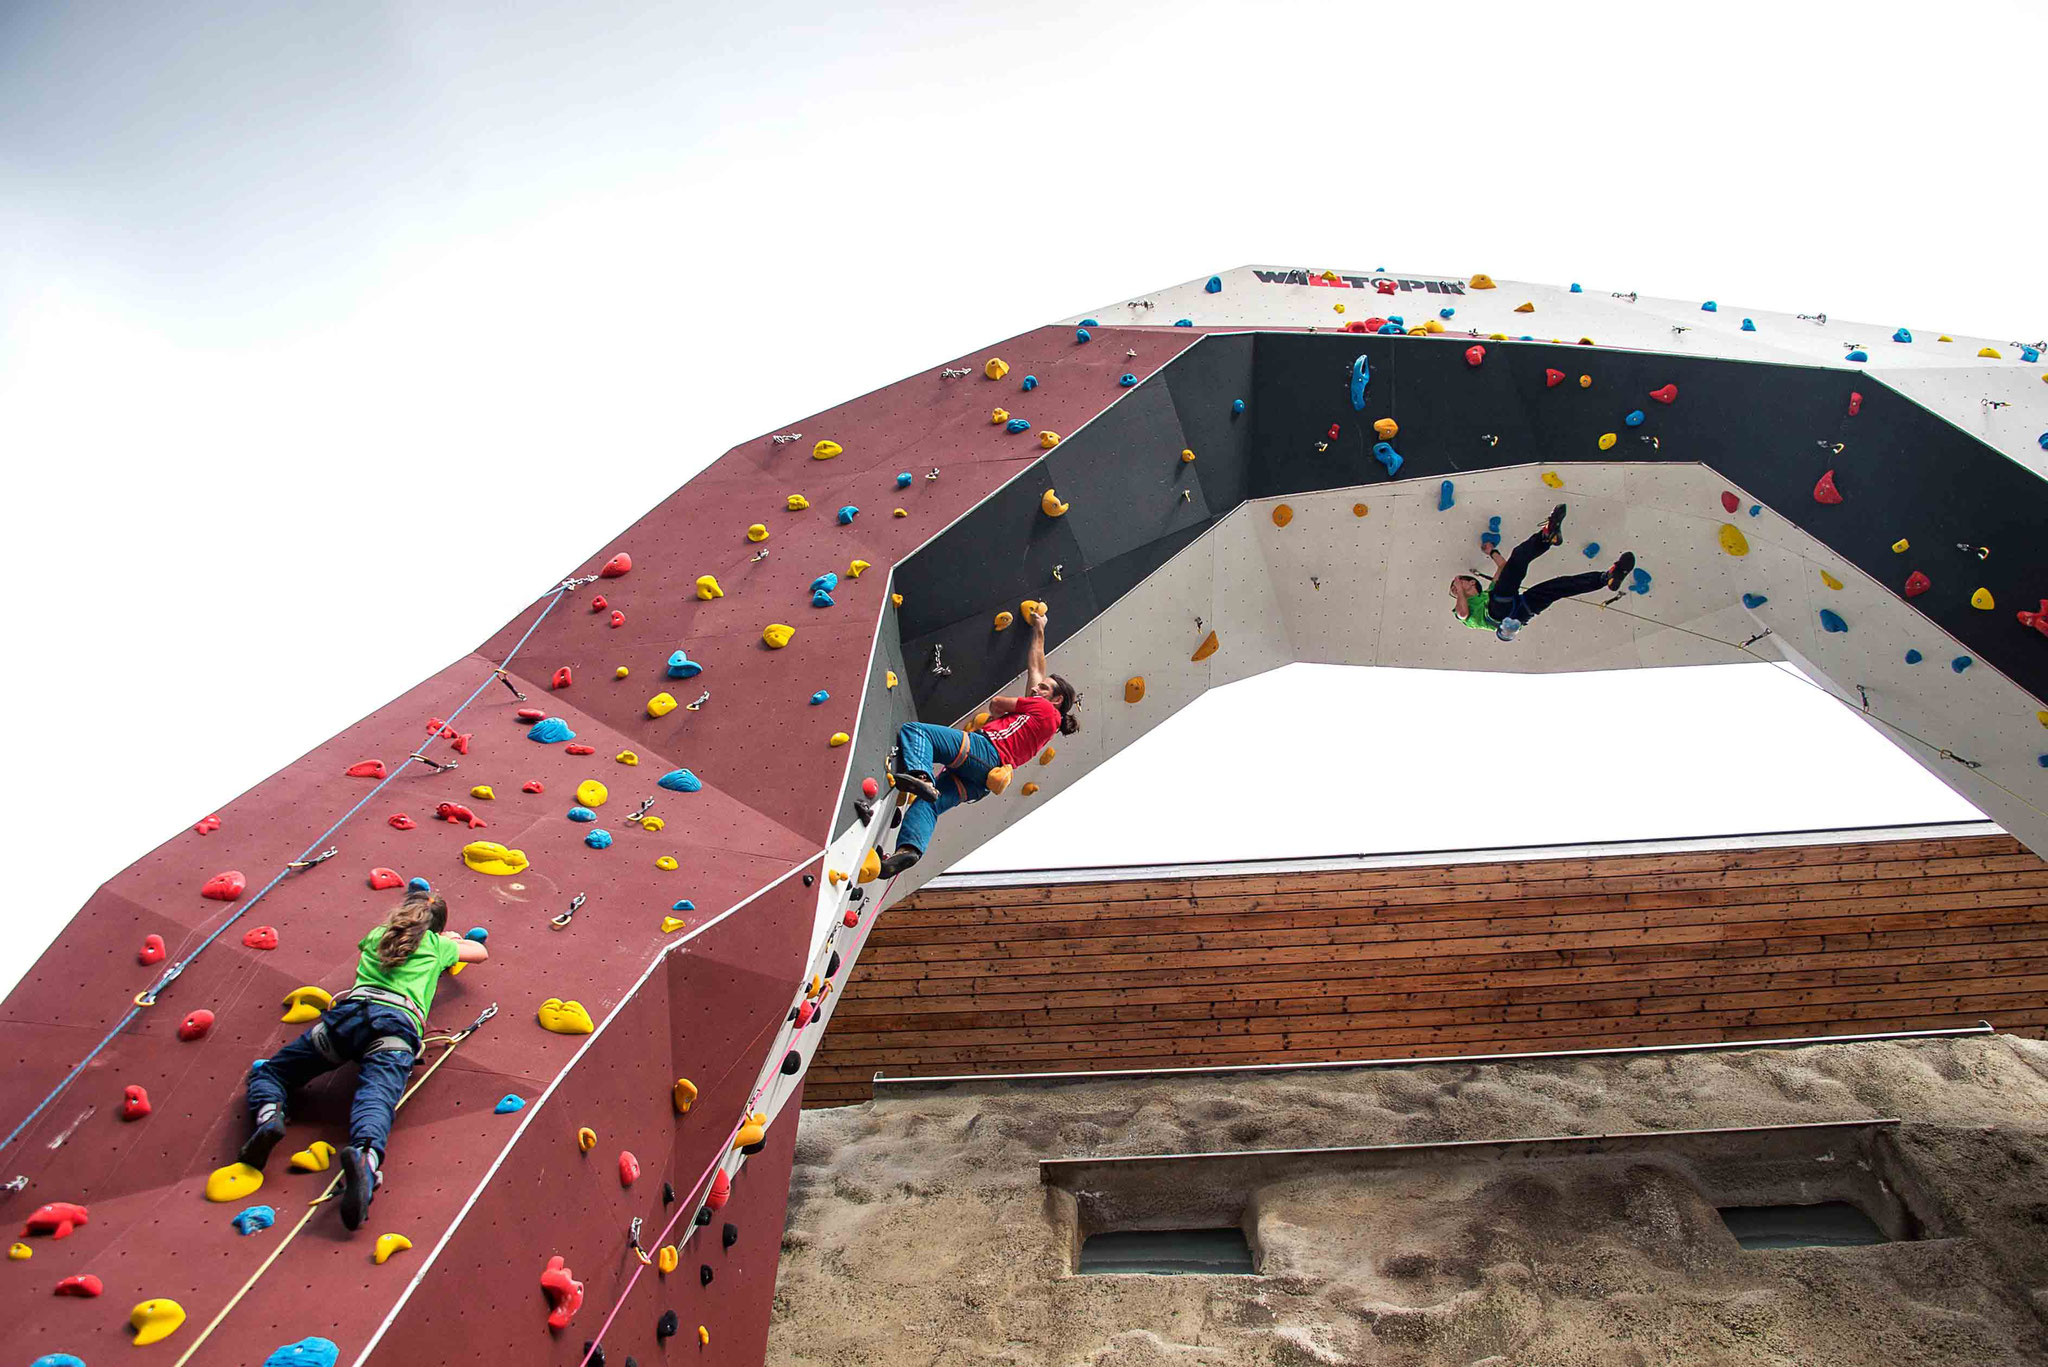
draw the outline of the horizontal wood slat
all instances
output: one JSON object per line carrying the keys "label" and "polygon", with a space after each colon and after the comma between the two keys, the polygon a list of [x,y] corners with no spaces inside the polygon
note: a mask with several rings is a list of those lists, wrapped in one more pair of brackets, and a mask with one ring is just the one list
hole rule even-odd
{"label": "horizontal wood slat", "polygon": [[1683,1043],[1969,1025],[1982,1018],[2024,1034],[2048,1032],[2048,864],[2005,836],[1391,868],[926,890],[885,914],[871,936],[806,1079],[805,1105],[843,1105],[872,1096],[871,1076],[1204,1066]]}

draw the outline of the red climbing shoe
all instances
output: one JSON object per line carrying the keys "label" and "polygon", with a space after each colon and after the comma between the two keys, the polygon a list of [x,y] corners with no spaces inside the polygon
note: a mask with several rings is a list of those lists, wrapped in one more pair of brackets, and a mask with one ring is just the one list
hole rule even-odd
{"label": "red climbing shoe", "polygon": [[898,787],[905,789],[925,799],[936,803],[939,799],[939,792],[930,776],[921,771],[898,771],[895,776]]}
{"label": "red climbing shoe", "polygon": [[1607,571],[1606,586],[1609,591],[1618,591],[1635,567],[1635,557],[1632,552],[1624,552]]}
{"label": "red climbing shoe", "polygon": [[259,1170],[264,1167],[272,1150],[284,1137],[287,1131],[286,1119],[281,1109],[253,1128],[238,1152],[239,1161]]}
{"label": "red climbing shoe", "polygon": [[366,1217],[378,1180],[378,1172],[367,1150],[352,1146],[338,1154],[342,1170],[343,1183],[339,1201],[340,1216],[345,1227],[352,1231],[360,1227]]}
{"label": "red climbing shoe", "polygon": [[922,854],[919,849],[899,845],[898,849],[880,862],[879,876],[883,878],[891,878],[907,870],[918,862]]}
{"label": "red climbing shoe", "polygon": [[1566,505],[1561,503],[1553,508],[1541,530],[1544,537],[1551,546],[1560,545],[1562,540],[1561,530],[1567,509]]}

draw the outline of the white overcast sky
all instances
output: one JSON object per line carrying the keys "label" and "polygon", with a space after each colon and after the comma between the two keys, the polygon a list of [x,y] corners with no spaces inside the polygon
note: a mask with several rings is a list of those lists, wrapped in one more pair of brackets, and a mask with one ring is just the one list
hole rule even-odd
{"label": "white overcast sky", "polygon": [[[0,3],[0,443],[7,489],[0,860],[10,891],[0,984],[9,983],[99,881],[488,635],[580,559],[733,443],[1046,320],[1254,259],[1526,278],[2016,337],[2044,331],[2039,123],[2030,109],[2048,29],[2040,4],[1207,5],[1202,3],[281,5],[274,3]],[[1970,810],[1824,700],[1756,669],[1530,679],[1296,667],[1213,694],[982,852],[989,867],[1353,851],[1945,819]]]}

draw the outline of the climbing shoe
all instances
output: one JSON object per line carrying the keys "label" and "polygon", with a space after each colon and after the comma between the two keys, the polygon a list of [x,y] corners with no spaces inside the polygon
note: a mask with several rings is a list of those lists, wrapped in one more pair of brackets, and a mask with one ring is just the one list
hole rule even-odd
{"label": "climbing shoe", "polygon": [[281,1110],[273,1108],[271,1114],[254,1127],[243,1143],[238,1154],[239,1161],[258,1170],[263,1168],[271,1151],[285,1136],[287,1129],[286,1119]]}
{"label": "climbing shoe", "polygon": [[366,1217],[379,1177],[376,1163],[368,1150],[352,1146],[342,1150],[338,1156],[342,1171],[342,1188],[339,1199],[339,1213],[344,1226],[352,1231],[360,1227]]}
{"label": "climbing shoe", "polygon": [[929,801],[938,802],[939,792],[930,776],[921,771],[912,771],[898,771],[894,776],[898,787],[913,793]]}
{"label": "climbing shoe", "polygon": [[922,855],[921,851],[913,847],[900,847],[880,862],[878,877],[891,878],[907,870],[918,862]]}
{"label": "climbing shoe", "polygon": [[1553,508],[1541,529],[1544,539],[1552,546],[1560,545],[1562,540],[1561,530],[1567,509],[1566,505],[1561,503]]}
{"label": "climbing shoe", "polygon": [[864,798],[855,798],[852,805],[860,824],[864,827],[871,823],[876,801]]}
{"label": "climbing shoe", "polygon": [[1624,552],[1607,571],[1606,586],[1609,591],[1619,590],[1634,568],[1635,558],[1632,552]]}

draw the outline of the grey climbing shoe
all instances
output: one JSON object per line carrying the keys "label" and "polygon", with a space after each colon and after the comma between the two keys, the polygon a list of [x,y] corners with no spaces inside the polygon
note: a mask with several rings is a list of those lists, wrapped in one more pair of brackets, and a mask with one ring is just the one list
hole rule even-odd
{"label": "grey climbing shoe", "polygon": [[284,1137],[287,1131],[286,1117],[279,1110],[254,1127],[243,1143],[238,1154],[239,1161],[260,1171],[265,1165],[272,1150]]}

